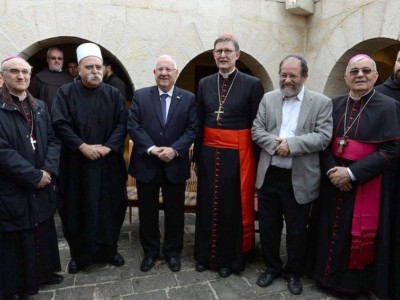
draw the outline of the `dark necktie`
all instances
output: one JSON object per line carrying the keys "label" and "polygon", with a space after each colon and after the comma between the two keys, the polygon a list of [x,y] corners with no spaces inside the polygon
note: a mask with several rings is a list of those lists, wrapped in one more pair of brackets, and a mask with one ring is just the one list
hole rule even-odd
{"label": "dark necktie", "polygon": [[166,101],[167,96],[168,98],[168,94],[162,94],[161,97],[161,103],[162,117],[163,125],[165,125],[167,118]]}

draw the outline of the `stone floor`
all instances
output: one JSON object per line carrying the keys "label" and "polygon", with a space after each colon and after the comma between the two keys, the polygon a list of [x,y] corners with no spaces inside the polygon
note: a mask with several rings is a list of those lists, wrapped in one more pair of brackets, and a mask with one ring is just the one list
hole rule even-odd
{"label": "stone floor", "polygon": [[[175,273],[170,271],[164,260],[157,261],[156,267],[146,273],[140,271],[139,266],[143,255],[138,238],[138,232],[137,209],[134,209],[133,216],[134,222],[130,225],[127,217],[123,226],[119,242],[119,250],[126,262],[124,266],[120,267],[104,264],[92,266],[73,275],[67,273],[67,265],[69,261],[69,247],[62,235],[59,219],[57,218],[59,237],[59,246],[62,263],[62,274],[65,278],[62,284],[55,286],[45,286],[40,291],[38,299],[133,299],[242,299],[339,299],[316,288],[312,280],[304,278],[302,279],[304,290],[300,296],[295,296],[289,293],[284,279],[279,278],[269,288],[261,288],[255,284],[257,276],[265,269],[257,248],[255,257],[249,258],[246,264],[246,270],[239,275],[232,275],[227,278],[221,278],[216,272],[208,271],[200,273],[195,271],[193,256],[195,214],[185,214],[185,226],[184,249],[182,255],[182,271]],[[160,213],[160,223],[162,224],[164,218]],[[281,253],[284,260],[286,253]],[[258,234],[256,241],[258,245]]]}

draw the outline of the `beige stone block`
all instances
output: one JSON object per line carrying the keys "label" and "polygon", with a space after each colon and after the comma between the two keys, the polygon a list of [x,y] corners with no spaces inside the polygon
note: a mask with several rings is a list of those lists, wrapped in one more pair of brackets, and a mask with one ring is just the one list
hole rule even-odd
{"label": "beige stone block", "polygon": [[178,50],[179,48],[179,53],[184,57],[184,61],[189,61],[204,51],[203,45],[201,40],[198,34],[196,26],[194,23],[191,23],[182,28],[179,35],[177,37],[176,42],[176,46]]}
{"label": "beige stone block", "polygon": [[399,24],[400,1],[388,0],[387,0],[386,5],[382,19],[383,19],[382,29],[381,36],[392,38],[398,40],[400,35]]}
{"label": "beige stone block", "polygon": [[153,58],[152,52],[148,45],[145,41],[136,38],[134,39],[125,39],[120,48],[118,52],[118,56],[127,68],[133,67],[141,62],[151,58],[155,61],[155,57]]}
{"label": "beige stone block", "polygon": [[204,16],[225,17],[226,17],[230,16],[231,10],[231,0],[217,0],[219,1],[211,0],[198,0],[198,13]]}
{"label": "beige stone block", "polygon": [[327,81],[331,72],[335,65],[337,60],[331,50],[330,45],[321,45],[320,49],[318,53],[315,57],[314,61],[310,62],[309,60],[310,71],[312,67],[312,72],[310,72],[310,75],[307,81],[307,86],[319,92],[323,92],[325,88],[325,84]]}
{"label": "beige stone block", "polygon": [[282,19],[286,19],[286,16],[290,21],[290,18],[294,16],[292,15],[286,11],[285,7],[285,3],[281,2],[269,1],[262,1],[261,4],[261,20],[274,23],[279,23]]}
{"label": "beige stone block", "polygon": [[327,41],[327,45],[329,49],[329,51],[335,58],[337,60],[341,57],[343,53],[347,51],[349,49],[349,45],[347,44],[346,33],[343,28],[343,27],[339,26],[341,27],[336,28],[336,30],[331,33],[329,41]]}
{"label": "beige stone block", "polygon": [[[13,53],[5,53],[6,56],[17,53],[22,52],[25,48],[29,46],[33,43],[37,41],[37,34],[35,28],[27,25],[30,22],[25,15],[22,10],[17,10],[19,11],[14,11],[11,15],[7,15],[1,19],[1,25],[0,29],[4,34],[4,39],[1,43],[2,45],[7,44],[9,45],[5,48],[7,52],[11,50]],[[17,23],[16,20],[20,20]]]}
{"label": "beige stone block", "polygon": [[342,14],[344,10],[345,11],[348,6],[350,1],[348,0],[333,0],[335,1],[329,0],[323,0],[322,3],[322,7],[321,18],[324,19],[336,16]]}
{"label": "beige stone block", "polygon": [[162,10],[180,12],[196,12],[197,8],[197,0],[160,0],[158,1],[152,1],[151,4],[151,9]]}
{"label": "beige stone block", "polygon": [[[362,27],[363,27],[364,41],[369,39],[374,38],[381,36],[382,30],[382,25],[384,21],[384,15],[386,6],[385,1],[376,1],[376,3],[371,3],[370,5],[363,7],[363,20]],[[373,21],[373,24],[370,23]],[[397,18],[398,20],[398,13]]]}
{"label": "beige stone block", "polygon": [[[232,19],[228,18],[219,18],[218,27],[218,36],[220,36],[222,34],[231,34],[235,36],[236,36],[236,34],[234,28],[235,23]],[[215,38],[213,41],[214,42]]]}
{"label": "beige stone block", "polygon": [[261,19],[261,1],[259,0],[231,0],[231,17],[233,18],[248,19],[246,20],[256,21]]}
{"label": "beige stone block", "polygon": [[219,26],[219,19],[214,17],[202,17],[198,15],[194,18],[191,16],[185,16],[182,24],[188,26],[188,24],[193,23],[196,29],[196,31],[202,44],[202,51],[213,49],[213,44],[215,40],[221,33]]}
{"label": "beige stone block", "polygon": [[362,9],[358,9],[347,16],[347,18],[343,21],[341,25],[339,34],[344,34],[346,38],[346,47],[350,48],[359,43],[362,42],[364,37],[363,28],[362,23],[363,25],[363,11]]}
{"label": "beige stone block", "polygon": [[128,8],[127,11],[127,15],[126,30],[132,30],[136,32],[139,38],[149,42],[158,42],[160,45],[168,41],[173,42],[173,41],[179,33],[181,28],[181,14],[174,12],[157,11],[144,9]]}

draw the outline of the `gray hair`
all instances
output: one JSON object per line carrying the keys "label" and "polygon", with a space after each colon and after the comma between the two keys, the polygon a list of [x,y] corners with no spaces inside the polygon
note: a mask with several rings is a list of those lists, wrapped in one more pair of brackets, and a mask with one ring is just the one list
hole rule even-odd
{"label": "gray hair", "polygon": [[172,57],[172,56],[165,54],[160,56],[159,56],[156,61],[155,65],[157,66],[160,60],[164,58],[166,58],[172,61],[173,64],[175,69],[179,69],[177,68],[177,64],[176,62]]}
{"label": "gray hair", "polygon": [[291,54],[287,56],[280,62],[279,67],[279,72],[280,74],[282,64],[288,59],[294,57],[292,58],[296,58],[300,61],[301,65],[301,76],[303,77],[307,77],[308,75],[308,68],[307,63],[303,56],[296,54]]}
{"label": "gray hair", "polygon": [[222,35],[216,39],[214,43],[214,50],[216,45],[216,44],[222,42],[232,42],[234,46],[236,51],[240,51],[239,46],[239,44],[237,40],[231,35]]}

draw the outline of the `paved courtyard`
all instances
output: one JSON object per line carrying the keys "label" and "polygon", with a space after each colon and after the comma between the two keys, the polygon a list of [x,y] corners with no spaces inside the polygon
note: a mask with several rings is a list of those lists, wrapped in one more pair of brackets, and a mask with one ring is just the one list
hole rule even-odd
{"label": "paved courtyard", "polygon": [[[123,226],[119,242],[119,250],[126,262],[124,266],[120,267],[104,264],[94,265],[73,275],[67,273],[67,266],[70,258],[68,245],[62,235],[60,222],[57,217],[57,223],[59,235],[59,246],[62,263],[62,274],[65,278],[61,285],[43,287],[40,291],[38,299],[127,299],[224,299],[339,299],[316,288],[312,280],[304,278],[302,279],[304,290],[300,296],[295,296],[289,293],[284,279],[279,278],[269,288],[260,288],[255,284],[258,274],[265,269],[260,257],[259,249],[256,249],[256,255],[247,259],[246,270],[239,275],[232,275],[227,278],[221,278],[216,272],[208,271],[200,273],[195,271],[193,255],[195,220],[195,214],[185,214],[185,225],[184,250],[182,254],[182,271],[175,273],[171,272],[164,260],[158,260],[156,266],[151,271],[144,273],[139,270],[140,263],[143,255],[138,238],[138,226],[137,209],[133,209],[133,224],[129,224],[128,215]],[[161,212],[160,223],[163,224],[163,217]],[[256,239],[257,245],[259,238],[257,234]],[[283,260],[286,254],[282,253]]]}

